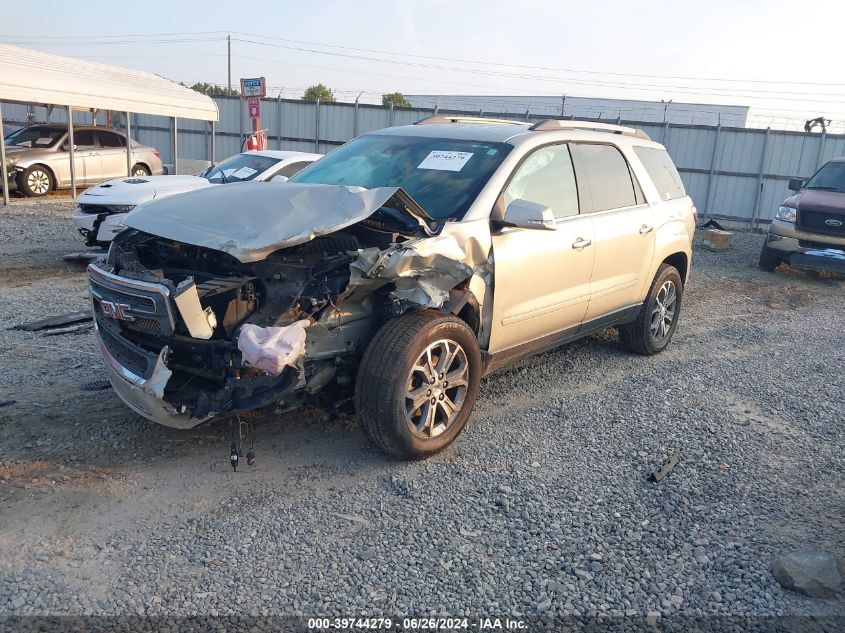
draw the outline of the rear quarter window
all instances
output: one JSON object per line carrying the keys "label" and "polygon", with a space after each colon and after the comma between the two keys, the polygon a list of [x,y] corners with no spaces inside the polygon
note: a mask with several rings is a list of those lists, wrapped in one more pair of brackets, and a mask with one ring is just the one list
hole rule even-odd
{"label": "rear quarter window", "polygon": [[589,191],[591,202],[591,211],[597,212],[633,206],[643,202],[638,194],[639,185],[635,189],[635,182],[626,160],[619,150],[613,145],[577,143],[573,145],[573,156],[578,183],[579,192],[585,189]]}
{"label": "rear quarter window", "polygon": [[653,182],[662,200],[670,200],[686,197],[686,192],[682,180],[672,160],[666,150],[639,146],[633,148]]}

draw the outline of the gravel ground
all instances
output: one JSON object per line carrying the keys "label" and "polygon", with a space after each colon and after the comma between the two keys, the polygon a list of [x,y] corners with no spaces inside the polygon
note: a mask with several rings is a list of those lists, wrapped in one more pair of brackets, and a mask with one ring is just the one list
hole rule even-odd
{"label": "gravel ground", "polygon": [[[421,614],[714,616],[845,615],[843,598],[814,599],[781,589],[768,570],[776,554],[812,546],[845,556],[845,457],[843,453],[845,285],[841,279],[784,269],[773,275],[756,269],[761,236],[737,233],[732,253],[697,251],[676,339],[664,354],[649,359],[623,353],[612,331],[518,363],[486,379],[468,428],[451,449],[423,463],[397,463],[372,450],[352,420],[328,421],[318,412],[261,412],[248,416],[258,461],[234,474],[228,466],[228,427],[220,423],[180,432],[157,427],[128,412],[111,392],[82,392],[78,385],[103,376],[91,332],[53,336],[6,330],[17,322],[87,307],[83,268],[62,263],[61,253],[82,248],[70,224],[68,203],[12,207],[0,219],[0,352],[5,370],[0,376],[0,399],[17,401],[0,409],[0,615],[376,615]],[[673,453],[681,462],[660,485],[645,480],[652,467]]]}

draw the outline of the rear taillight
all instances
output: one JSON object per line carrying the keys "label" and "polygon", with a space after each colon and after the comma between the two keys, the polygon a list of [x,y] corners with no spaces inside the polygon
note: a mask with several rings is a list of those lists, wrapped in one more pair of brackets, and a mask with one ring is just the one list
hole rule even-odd
{"label": "rear taillight", "polygon": [[160,152],[156,150],[152,150],[154,151],[152,152],[156,158],[160,158]]}

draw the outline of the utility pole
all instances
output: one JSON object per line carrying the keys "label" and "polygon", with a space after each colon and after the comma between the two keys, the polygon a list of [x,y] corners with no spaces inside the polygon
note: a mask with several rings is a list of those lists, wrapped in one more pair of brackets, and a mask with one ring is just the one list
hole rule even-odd
{"label": "utility pole", "polygon": [[232,90],[231,60],[231,34],[227,34],[227,54],[228,76],[228,93],[231,94]]}
{"label": "utility pole", "polygon": [[563,117],[564,116],[566,95],[564,93],[561,97],[561,99],[560,116]]}

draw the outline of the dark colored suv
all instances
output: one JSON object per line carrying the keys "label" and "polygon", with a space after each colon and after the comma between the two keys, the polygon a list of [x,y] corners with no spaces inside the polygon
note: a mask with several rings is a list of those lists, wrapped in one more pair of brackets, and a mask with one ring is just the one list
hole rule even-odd
{"label": "dark colored suv", "polygon": [[825,164],[804,184],[799,178],[790,179],[789,188],[794,193],[781,204],[772,222],[758,262],[761,269],[771,272],[781,263],[803,268],[841,272],[845,273],[845,158],[836,158]]}

